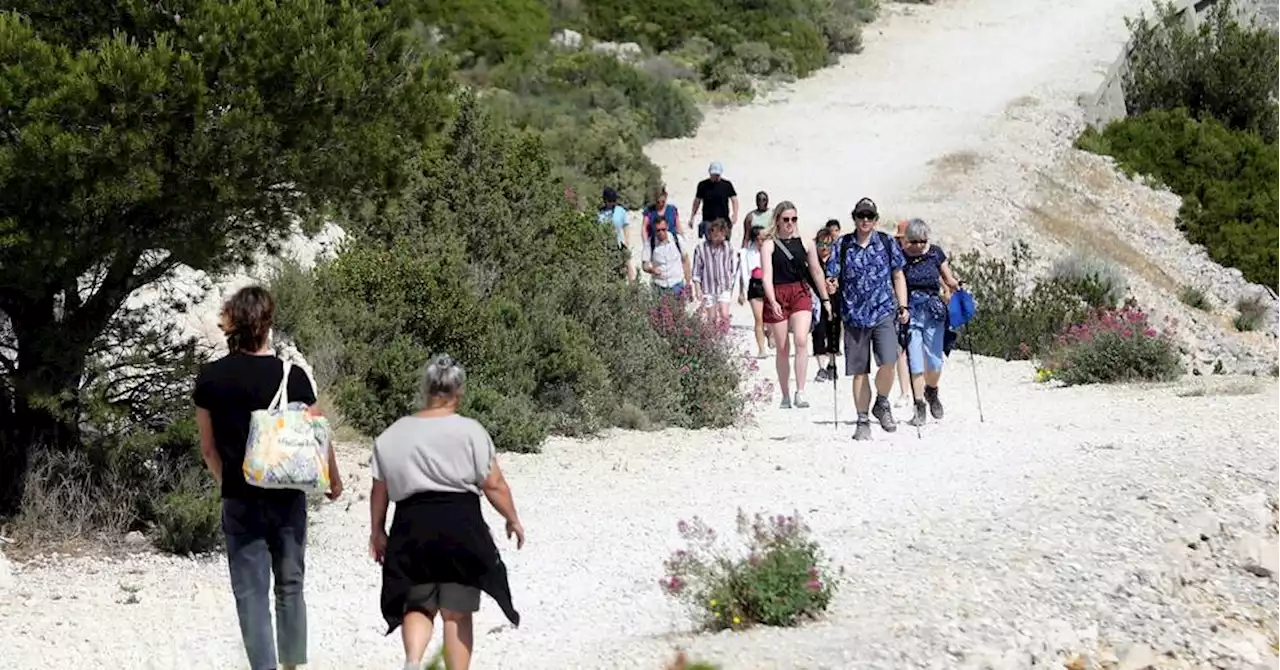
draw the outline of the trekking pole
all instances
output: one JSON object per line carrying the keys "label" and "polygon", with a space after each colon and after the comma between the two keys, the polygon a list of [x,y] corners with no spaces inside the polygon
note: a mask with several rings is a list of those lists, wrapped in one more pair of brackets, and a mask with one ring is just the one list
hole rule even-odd
{"label": "trekking pole", "polygon": [[[976,359],[971,346],[965,347],[969,350],[971,361],[971,368],[974,382],[975,392],[975,397],[979,415],[980,423],[984,423],[984,417],[980,398],[979,385],[976,370]],[[964,331],[966,338],[966,344],[971,345],[971,339],[967,334],[967,327]]]}
{"label": "trekking pole", "polygon": [[[918,400],[913,379],[911,373],[911,357],[909,344],[910,340],[910,328],[909,324],[903,324],[899,323],[900,340],[908,367],[908,381],[911,388],[912,398],[912,411],[913,417],[912,422],[915,423],[915,413]],[[916,423],[917,438],[922,439],[921,429],[920,425]]]}

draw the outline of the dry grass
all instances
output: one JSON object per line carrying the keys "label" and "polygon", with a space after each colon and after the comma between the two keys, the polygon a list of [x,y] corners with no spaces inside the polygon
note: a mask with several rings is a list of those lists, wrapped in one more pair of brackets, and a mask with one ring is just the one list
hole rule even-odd
{"label": "dry grass", "polygon": [[1196,397],[1238,397],[1258,394],[1262,392],[1262,385],[1254,381],[1238,379],[1215,383],[1210,382],[1183,389],[1176,392],[1176,396],[1185,398]]}
{"label": "dry grass", "polygon": [[968,175],[980,165],[983,159],[977,152],[970,150],[962,150],[955,152],[949,153],[929,161],[929,165],[933,167],[938,176],[945,178],[951,178]]}
{"label": "dry grass", "polygon": [[126,485],[122,478],[110,472],[92,478],[88,459],[80,452],[38,451],[27,474],[20,513],[7,524],[3,534],[14,542],[5,551],[12,558],[24,558],[40,553],[54,552],[72,555],[91,553],[121,553],[124,548],[120,541],[136,520],[136,492]]}
{"label": "dry grass", "polygon": [[1039,177],[1040,204],[1026,208],[1031,220],[1041,230],[1066,246],[1082,249],[1109,259],[1129,269],[1158,288],[1176,294],[1179,288],[1178,283],[1160,267],[1105,225],[1106,213],[1097,205],[1067,190],[1061,183],[1042,173]]}

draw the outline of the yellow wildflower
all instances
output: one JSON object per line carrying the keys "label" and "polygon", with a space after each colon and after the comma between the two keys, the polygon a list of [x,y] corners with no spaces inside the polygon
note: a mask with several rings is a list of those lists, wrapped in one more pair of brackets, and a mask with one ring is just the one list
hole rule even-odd
{"label": "yellow wildflower", "polygon": [[717,600],[713,599],[710,602],[710,606],[713,607],[717,606],[718,603]]}
{"label": "yellow wildflower", "polygon": [[740,618],[736,616],[732,618],[732,620],[735,625],[740,624],[741,622]]}

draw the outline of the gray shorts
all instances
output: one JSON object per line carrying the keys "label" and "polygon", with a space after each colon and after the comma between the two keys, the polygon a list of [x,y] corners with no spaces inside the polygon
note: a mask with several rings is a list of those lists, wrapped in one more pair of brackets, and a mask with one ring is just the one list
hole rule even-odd
{"label": "gray shorts", "polygon": [[452,583],[416,585],[410,588],[406,598],[405,611],[429,612],[433,613],[442,609],[460,613],[471,613],[479,610],[481,593],[478,588]]}
{"label": "gray shorts", "polygon": [[895,318],[890,316],[870,328],[860,328],[850,327],[846,323],[843,338],[847,376],[865,375],[870,373],[870,353],[874,351],[877,367],[896,363],[899,355],[899,349]]}

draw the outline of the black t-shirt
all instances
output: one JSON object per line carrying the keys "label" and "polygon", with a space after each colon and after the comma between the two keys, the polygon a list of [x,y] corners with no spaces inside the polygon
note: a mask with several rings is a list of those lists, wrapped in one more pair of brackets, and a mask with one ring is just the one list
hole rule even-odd
{"label": "black t-shirt", "polygon": [[[223,478],[221,492],[223,498],[284,498],[301,495],[301,491],[264,489],[249,485],[244,480],[242,468],[249,434],[250,416],[253,411],[267,408],[278,390],[283,377],[283,362],[275,356],[250,354],[235,352],[203,366],[197,376],[193,397],[195,405],[210,412],[215,444],[223,464]],[[295,365],[291,369],[287,391],[289,402],[302,402],[310,405],[316,402],[315,391],[305,371]]]}
{"label": "black t-shirt", "polygon": [[702,201],[702,221],[712,221],[722,218],[729,221],[730,214],[729,199],[738,195],[731,181],[722,178],[716,181],[707,178],[697,184],[696,197]]}

